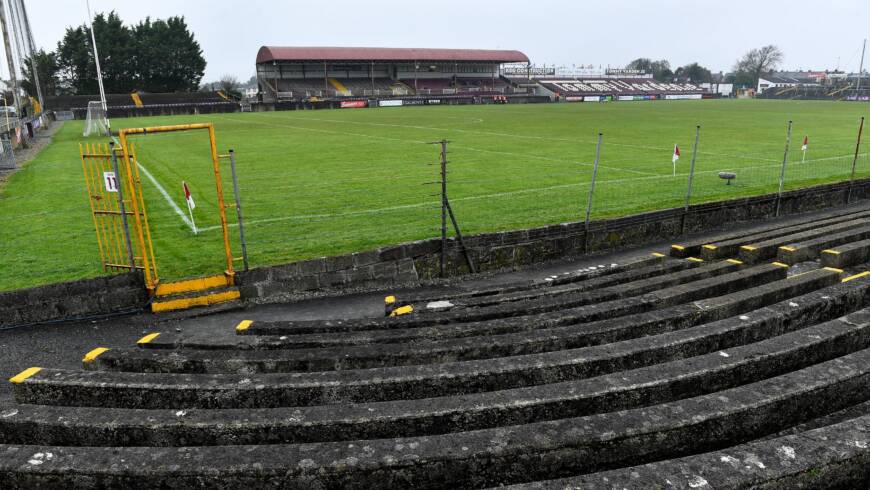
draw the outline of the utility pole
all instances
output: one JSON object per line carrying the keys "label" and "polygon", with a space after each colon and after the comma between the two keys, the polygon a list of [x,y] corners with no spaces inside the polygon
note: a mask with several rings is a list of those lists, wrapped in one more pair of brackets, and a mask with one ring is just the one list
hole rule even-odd
{"label": "utility pole", "polygon": [[88,22],[90,27],[92,44],[94,53],[98,84],[102,106],[104,111],[106,122],[107,131],[110,131],[110,124],[108,116],[107,107],[100,62],[95,37],[93,26],[93,19],[89,5],[89,1],[86,0],[86,4],[88,13]]}
{"label": "utility pole", "polygon": [[23,17],[25,33],[25,39],[30,52],[31,65],[37,97],[42,112],[45,110],[44,100],[39,77],[37,63],[35,56],[36,52],[36,48],[26,9],[23,0],[17,0],[19,3],[19,10]]}
{"label": "utility pole", "polygon": [[7,16],[5,10],[5,1],[0,6],[0,30],[2,30],[3,41],[9,69],[16,114],[17,117],[20,117],[20,111],[21,107],[18,90],[18,79],[15,66],[9,34],[9,25]]}

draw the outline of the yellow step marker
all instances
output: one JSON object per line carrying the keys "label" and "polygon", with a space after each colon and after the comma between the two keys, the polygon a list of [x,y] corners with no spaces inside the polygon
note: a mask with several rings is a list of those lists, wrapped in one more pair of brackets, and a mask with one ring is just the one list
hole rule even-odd
{"label": "yellow step marker", "polygon": [[822,269],[839,273],[843,273],[845,271],[842,269],[830,267],[825,267]]}
{"label": "yellow step marker", "polygon": [[242,320],[235,328],[236,332],[243,332],[249,329],[250,327],[253,323],[253,321],[249,320]]}
{"label": "yellow step marker", "polygon": [[743,264],[743,262],[739,260],[731,258],[729,259],[728,259],[725,261],[733,264],[737,264],[739,265]]}
{"label": "yellow step marker", "polygon": [[773,262],[772,265],[778,266],[780,267],[789,268],[790,266],[786,264],[779,262]]}
{"label": "yellow step marker", "polygon": [[790,252],[792,252],[796,250],[796,248],[795,247],[787,246],[781,246],[780,249],[783,250]]}
{"label": "yellow step marker", "polygon": [[105,352],[109,350],[108,348],[98,347],[88,352],[84,357],[82,361],[85,363],[89,363],[94,361],[98,356]]}
{"label": "yellow step marker", "polygon": [[870,275],[870,271],[865,271],[858,274],[853,275],[843,279],[841,282],[845,283],[856,279]]}
{"label": "yellow step marker", "polygon": [[652,255],[656,257],[665,257],[665,254],[664,254],[657,252],[653,252]]}
{"label": "yellow step marker", "polygon": [[756,247],[754,247],[750,245],[744,245],[739,248],[744,249],[750,251],[756,250]]}
{"label": "yellow step marker", "polygon": [[159,336],[160,335],[159,331],[158,333],[152,333],[144,336],[140,339],[137,341],[137,345],[141,345],[149,343]]}
{"label": "yellow step marker", "polygon": [[683,250],[685,250],[685,247],[681,245],[673,244],[672,243],[671,248],[682,251]]}
{"label": "yellow step marker", "polygon": [[839,255],[841,252],[836,250],[830,249],[826,249],[828,250],[824,250],[820,253],[826,253],[835,255]]}
{"label": "yellow step marker", "polygon": [[700,258],[694,257],[688,257],[687,259],[688,261],[699,262],[704,262],[704,260]]}
{"label": "yellow step marker", "polygon": [[25,370],[13,377],[8,380],[14,384],[19,384],[36,374],[44,368],[38,367],[32,367]]}
{"label": "yellow step marker", "polygon": [[386,305],[394,304],[396,301],[396,297],[392,295],[385,297],[384,301]]}
{"label": "yellow step marker", "polygon": [[705,244],[707,245],[703,245],[702,249],[703,248],[711,250],[716,250],[718,247],[714,245],[710,244]]}
{"label": "yellow step marker", "polygon": [[389,316],[392,317],[400,316],[412,313],[413,312],[413,308],[411,305],[407,305],[396,309],[392,312],[391,312]]}

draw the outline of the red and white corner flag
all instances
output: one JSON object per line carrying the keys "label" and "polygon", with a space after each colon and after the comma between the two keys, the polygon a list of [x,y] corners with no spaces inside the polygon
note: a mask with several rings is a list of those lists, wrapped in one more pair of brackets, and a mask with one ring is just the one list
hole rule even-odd
{"label": "red and white corner flag", "polygon": [[196,206],[189,189],[187,184],[184,180],[182,183],[186,202],[188,207],[189,212],[192,226],[195,235],[198,233],[195,223],[193,214],[193,210]]}
{"label": "red and white corner flag", "polygon": [[675,177],[676,171],[676,163],[679,159],[681,155],[680,150],[677,144],[674,145],[674,150],[672,158],[673,168],[673,173]]}
{"label": "red and white corner flag", "polygon": [[802,151],[802,164],[805,160],[806,154],[808,147],[808,135],[805,135],[801,149]]}

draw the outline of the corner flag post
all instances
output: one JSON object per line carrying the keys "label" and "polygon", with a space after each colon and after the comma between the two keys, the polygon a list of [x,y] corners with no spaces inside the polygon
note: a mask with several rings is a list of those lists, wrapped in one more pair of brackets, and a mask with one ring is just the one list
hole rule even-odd
{"label": "corner flag post", "polygon": [[677,144],[674,145],[674,150],[672,158],[673,168],[673,175],[675,178],[676,174],[676,164],[679,159],[681,155],[680,149],[679,148]]}
{"label": "corner flag post", "polygon": [[186,201],[188,208],[192,226],[194,234],[199,234],[194,220],[193,209],[195,209],[195,203],[193,199],[188,186],[184,180],[182,183]]}
{"label": "corner flag post", "polygon": [[808,135],[805,135],[801,149],[802,151],[802,158],[801,163],[805,162],[806,153],[808,148]]}

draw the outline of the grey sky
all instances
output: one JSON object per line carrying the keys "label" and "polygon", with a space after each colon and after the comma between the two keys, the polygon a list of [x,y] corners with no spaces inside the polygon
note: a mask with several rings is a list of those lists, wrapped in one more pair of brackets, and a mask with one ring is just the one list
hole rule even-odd
{"label": "grey sky", "polygon": [[[862,38],[870,36],[870,3],[866,0],[719,2],[712,1],[664,0],[647,1],[611,0],[584,1],[516,0],[487,1],[438,0],[427,2],[372,0],[304,0],[300,1],[262,0],[90,0],[92,11],[116,10],[125,22],[134,23],[145,17],[163,18],[183,14],[201,45],[208,64],[204,80],[213,80],[228,72],[244,80],[253,74],[256,51],[262,45],[296,45],[485,48],[519,49],[527,54],[534,63],[622,66],[636,57],[667,58],[674,67],[697,61],[715,71],[727,70],[744,51],[767,44],[777,44],[785,53],[784,68],[827,69],[840,68],[857,72]],[[53,49],[67,26],[86,21],[85,0],[25,0],[38,46]]]}

